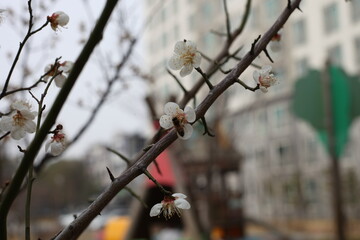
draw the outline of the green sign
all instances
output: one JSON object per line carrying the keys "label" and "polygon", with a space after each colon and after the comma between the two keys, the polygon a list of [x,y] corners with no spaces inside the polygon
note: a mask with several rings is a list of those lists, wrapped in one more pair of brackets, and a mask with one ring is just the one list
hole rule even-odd
{"label": "green sign", "polygon": [[[348,76],[340,67],[328,67],[328,73],[331,89],[331,103],[334,127],[336,147],[336,153],[338,157],[342,154],[348,139],[348,133],[352,122],[356,117],[360,115],[360,80],[358,76]],[[328,147],[328,136],[325,124],[325,120],[324,97],[323,92],[324,90],[321,71],[314,70],[310,70],[307,75],[297,80],[294,91],[293,102],[293,111],[295,115],[309,123],[318,133],[323,143]]]}

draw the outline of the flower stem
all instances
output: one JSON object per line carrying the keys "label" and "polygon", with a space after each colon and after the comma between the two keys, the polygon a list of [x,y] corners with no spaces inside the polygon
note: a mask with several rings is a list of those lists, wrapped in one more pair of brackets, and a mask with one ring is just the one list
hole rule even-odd
{"label": "flower stem", "polygon": [[148,170],[144,169],[143,168],[143,172],[149,179],[155,183],[155,184],[161,191],[164,195],[171,195],[172,193],[164,188],[150,173]]}
{"label": "flower stem", "polygon": [[211,91],[214,87],[209,80],[207,75],[205,75],[207,74],[203,72],[200,67],[194,69],[196,70],[201,74],[209,88],[210,88]]}

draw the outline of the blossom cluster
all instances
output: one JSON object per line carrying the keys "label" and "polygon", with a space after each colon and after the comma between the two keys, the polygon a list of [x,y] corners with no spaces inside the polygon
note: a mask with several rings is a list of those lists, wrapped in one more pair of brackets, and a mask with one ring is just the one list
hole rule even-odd
{"label": "blossom cluster", "polygon": [[[34,120],[41,112],[32,111],[32,106],[27,102],[22,100],[18,100],[10,103],[10,112],[1,116],[0,123],[0,131],[5,132],[4,136],[8,135],[15,140],[19,140],[23,138],[28,134],[35,133],[38,127]],[[45,74],[43,80],[46,84],[52,77],[57,87],[62,87],[73,67],[73,62],[69,61],[65,61],[63,62],[56,62],[55,65],[51,64],[47,65],[44,70]],[[58,155],[62,153],[66,146],[66,137],[62,130],[62,125],[57,125],[56,129],[50,133],[54,134],[48,142],[47,142],[45,147],[46,151],[53,155]],[[58,11],[47,17],[47,23],[50,23],[51,28],[55,31],[59,31],[60,27],[65,27],[68,23],[70,18],[67,14],[61,11]],[[0,22],[3,13],[7,10],[1,9],[0,8]]]}
{"label": "blossom cluster", "polygon": [[61,63],[56,63],[55,65],[51,64],[49,64],[45,67],[44,71],[46,75],[45,74],[44,81],[47,82],[50,78],[54,77],[55,85],[60,88],[63,86],[66,80],[68,75],[71,71],[73,66],[73,62],[69,61],[65,61]]}

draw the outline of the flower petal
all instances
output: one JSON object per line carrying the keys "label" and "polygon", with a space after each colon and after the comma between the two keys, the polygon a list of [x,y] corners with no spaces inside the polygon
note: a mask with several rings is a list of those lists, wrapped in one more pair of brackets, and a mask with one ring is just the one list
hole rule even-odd
{"label": "flower petal", "polygon": [[186,50],[193,53],[197,51],[197,47],[195,42],[188,40],[186,41],[186,45],[187,49]]}
{"label": "flower petal", "polygon": [[193,68],[192,64],[185,64],[187,65],[183,65],[185,66],[181,69],[180,74],[181,77],[184,77],[188,75],[192,72]]}
{"label": "flower petal", "polygon": [[173,197],[178,198],[187,198],[187,196],[185,194],[181,193],[176,193],[172,194]]}
{"label": "flower petal", "polygon": [[265,76],[269,75],[272,69],[272,67],[268,65],[266,65],[262,67],[260,71],[261,76]]}
{"label": "flower petal", "polygon": [[150,213],[150,217],[158,216],[161,212],[162,207],[163,207],[161,203],[157,203],[159,204],[156,204],[151,208]]}
{"label": "flower petal", "polygon": [[183,111],[179,108],[178,104],[177,104],[173,102],[169,102],[165,104],[164,108],[164,112],[165,114],[170,116],[172,117],[176,115],[179,111],[179,110]]}
{"label": "flower petal", "polygon": [[35,118],[37,114],[37,112],[33,111],[26,110],[22,110],[21,113],[24,118],[29,119],[31,120]]}
{"label": "flower petal", "polygon": [[165,129],[168,129],[174,126],[172,121],[172,117],[168,115],[162,115],[160,118],[159,122],[161,127]]}
{"label": "flower petal", "polygon": [[184,136],[179,136],[181,135],[177,134],[179,138],[183,139],[184,140],[189,139],[191,136],[193,131],[193,127],[189,124],[184,124]]}
{"label": "flower petal", "polygon": [[179,56],[174,54],[169,60],[168,63],[169,68],[174,69],[172,70],[177,70],[181,69],[181,68],[183,65],[183,61]]}
{"label": "flower petal", "polygon": [[61,15],[60,13],[57,19],[58,24],[63,27],[68,24],[69,20],[69,16],[63,12],[61,12]]}
{"label": "flower petal", "polygon": [[11,104],[11,108],[15,110],[24,111],[24,110],[29,111],[30,109],[30,105],[27,103],[23,101],[16,101]]}
{"label": "flower petal", "polygon": [[194,58],[193,56],[193,60],[192,63],[194,68],[198,68],[200,65],[202,56],[201,55],[199,52],[196,52]]}
{"label": "flower petal", "polygon": [[13,121],[12,117],[7,116],[3,116],[0,121],[0,129],[5,132],[10,131],[12,130],[13,126]]}
{"label": "flower petal", "polygon": [[64,150],[65,149],[65,145],[60,142],[53,142],[50,146],[50,152],[52,155],[57,156],[61,154]]}
{"label": "flower petal", "polygon": [[176,42],[174,49],[174,52],[179,55],[181,55],[186,52],[187,48],[186,43],[185,41],[180,41]]}
{"label": "flower petal", "polygon": [[60,88],[63,86],[66,80],[66,77],[63,75],[62,74],[58,75],[56,78],[55,76],[54,82],[55,80],[55,85]]}
{"label": "flower petal", "polygon": [[259,81],[260,75],[259,71],[255,70],[254,70],[253,74],[253,78],[256,83],[259,84]]}
{"label": "flower petal", "polygon": [[25,120],[25,125],[23,126],[25,131],[29,133],[34,133],[36,129],[36,125],[33,121],[29,120],[27,120],[26,122]]}
{"label": "flower petal", "polygon": [[72,70],[74,63],[70,61],[66,61],[59,67],[59,71],[63,71],[65,73],[70,73],[71,69]]}
{"label": "flower petal", "polygon": [[20,128],[16,128],[12,130],[10,135],[13,139],[18,140],[19,140],[25,136],[26,134],[25,129],[21,127]]}
{"label": "flower petal", "polygon": [[194,109],[190,106],[186,106],[184,110],[185,116],[186,116],[186,120],[191,123],[195,121],[196,119],[196,114]]}
{"label": "flower petal", "polygon": [[176,199],[174,202],[174,203],[176,206],[177,207],[181,209],[189,209],[191,208],[190,203],[186,200],[182,198],[178,198],[180,199]]}
{"label": "flower petal", "polygon": [[267,93],[268,91],[268,89],[266,87],[262,86],[260,86],[260,90],[264,93]]}

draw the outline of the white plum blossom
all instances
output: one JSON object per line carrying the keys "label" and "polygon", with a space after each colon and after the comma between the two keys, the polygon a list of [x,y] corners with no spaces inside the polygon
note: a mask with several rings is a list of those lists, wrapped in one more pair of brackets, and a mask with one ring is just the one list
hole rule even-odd
{"label": "white plum blossom", "polygon": [[269,44],[270,48],[273,52],[278,52],[280,51],[282,46],[280,45],[282,45],[281,41],[282,35],[282,30],[281,28],[278,32],[278,33],[275,34],[271,40]]}
{"label": "white plum blossom", "polygon": [[150,211],[150,215],[151,217],[158,216],[162,213],[164,215],[165,219],[169,219],[176,213],[179,217],[181,216],[180,209],[190,209],[190,203],[186,200],[185,199],[187,196],[181,193],[175,193],[170,196],[165,196],[161,203],[158,203],[153,206]]}
{"label": "white plum blossom", "polygon": [[181,68],[180,75],[182,77],[188,75],[192,72],[193,68],[197,68],[200,66],[201,60],[201,55],[197,50],[196,45],[194,42],[187,40],[182,40],[184,41],[179,41],[175,44],[173,56],[169,59],[168,64],[169,67],[174,70],[180,70]]}
{"label": "white plum blossom", "polygon": [[65,135],[62,130],[63,126],[59,124],[53,132],[53,135],[50,140],[48,140],[45,146],[45,150],[51,154],[51,155],[56,156],[60,155],[65,149],[66,147],[66,139]]}
{"label": "white plum blossom", "polygon": [[56,11],[58,12],[54,12],[51,16],[48,16],[47,18],[50,23],[51,27],[54,31],[57,31],[59,29],[59,25],[60,27],[64,27],[68,24],[69,20],[69,16],[65,13],[62,11]]}
{"label": "white plum blossom", "polygon": [[269,87],[273,86],[277,81],[277,80],[273,74],[271,73],[272,67],[267,65],[268,66],[264,66],[258,71],[259,70],[255,70],[253,73],[253,78],[255,82],[259,85],[261,91],[265,93],[267,92]]}
{"label": "white plum blossom", "polygon": [[186,106],[184,110],[180,109],[180,108],[177,103],[171,102],[167,102],[164,107],[164,113],[166,114],[161,116],[159,122],[161,127],[165,129],[175,128],[177,132],[178,137],[182,139],[189,139],[191,136],[193,131],[193,127],[190,123],[194,122],[196,119],[196,114],[193,108],[189,106]]}
{"label": "white plum blossom", "polygon": [[46,82],[51,78],[55,76],[54,81],[55,81],[55,85],[60,88],[63,86],[66,80],[68,75],[71,71],[73,66],[73,62],[69,61],[65,61],[62,63],[60,63],[54,66],[53,64],[49,64],[45,67],[44,72],[48,74],[44,77],[44,81]]}
{"label": "white plum blossom", "polygon": [[23,101],[16,101],[11,104],[12,113],[8,116],[3,116],[0,121],[0,128],[2,131],[9,132],[10,130],[10,135],[13,139],[18,140],[24,137],[28,133],[34,133],[36,129],[36,123],[32,120],[37,116],[37,112],[31,110],[31,106],[27,103]]}

